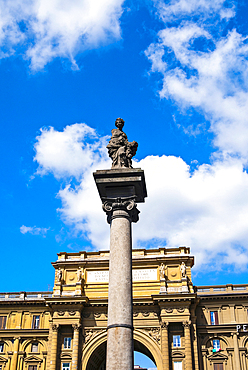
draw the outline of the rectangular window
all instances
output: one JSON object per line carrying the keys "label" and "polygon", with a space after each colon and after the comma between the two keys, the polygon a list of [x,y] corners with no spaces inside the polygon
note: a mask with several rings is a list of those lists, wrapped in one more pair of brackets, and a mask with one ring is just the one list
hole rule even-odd
{"label": "rectangular window", "polygon": [[34,317],[33,315],[32,329],[39,329],[40,316],[39,315],[35,315]]}
{"label": "rectangular window", "polygon": [[215,362],[214,366],[214,370],[223,370],[223,364],[216,364]]}
{"label": "rectangular window", "polygon": [[2,341],[0,344],[0,352],[4,352],[4,344]]}
{"label": "rectangular window", "polygon": [[32,343],[31,350],[31,352],[38,352],[38,343]]}
{"label": "rectangular window", "polygon": [[219,323],[218,316],[218,312],[216,311],[211,311],[210,313],[211,325],[218,325]]}
{"label": "rectangular window", "polygon": [[6,329],[6,326],[7,316],[0,316],[0,330]]}
{"label": "rectangular window", "polygon": [[28,370],[37,370],[37,365],[29,365],[28,368]]}
{"label": "rectangular window", "polygon": [[70,363],[62,363],[62,370],[70,370]]}
{"label": "rectangular window", "polygon": [[70,349],[71,347],[71,338],[69,337],[65,337],[64,340],[64,349]]}
{"label": "rectangular window", "polygon": [[215,339],[214,341],[213,339],[213,352],[217,352],[221,350],[220,345],[220,340],[219,339]]}
{"label": "rectangular window", "polygon": [[175,362],[174,363],[174,370],[182,370],[182,361],[177,361]]}
{"label": "rectangular window", "polygon": [[181,339],[180,335],[173,335],[173,347],[181,347]]}

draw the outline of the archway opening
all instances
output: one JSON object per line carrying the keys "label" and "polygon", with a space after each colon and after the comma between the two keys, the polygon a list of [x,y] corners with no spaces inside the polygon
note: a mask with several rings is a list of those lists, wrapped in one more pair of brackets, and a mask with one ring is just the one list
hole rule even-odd
{"label": "archway opening", "polygon": [[143,369],[156,370],[157,370],[157,368],[154,361],[151,360],[150,357],[149,357],[142,353],[137,351],[134,351],[134,369],[137,370],[139,369],[139,367]]}
{"label": "archway opening", "polygon": [[[136,366],[136,362],[141,367],[146,367],[141,364],[147,364],[146,368],[153,369],[157,369],[154,358],[152,354],[143,344],[136,340],[134,340],[134,348],[135,354],[134,359],[134,363]],[[106,340],[105,342],[98,346],[95,350],[91,355],[87,364],[86,370],[105,370],[106,368]]]}

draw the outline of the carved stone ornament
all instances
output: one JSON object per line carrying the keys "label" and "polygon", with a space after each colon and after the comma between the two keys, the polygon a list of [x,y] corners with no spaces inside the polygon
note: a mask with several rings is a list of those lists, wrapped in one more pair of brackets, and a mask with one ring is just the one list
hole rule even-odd
{"label": "carved stone ornament", "polygon": [[65,311],[63,311],[61,310],[56,313],[60,316],[64,316],[65,315]]}
{"label": "carved stone ornament", "polygon": [[76,311],[72,310],[68,312],[70,316],[74,316],[76,313]]}
{"label": "carved stone ornament", "polygon": [[182,313],[185,311],[185,308],[180,307],[182,308],[177,308],[177,312]]}
{"label": "carved stone ornament", "polygon": [[122,130],[124,124],[124,120],[120,118],[116,118],[115,125],[117,128],[112,130],[112,136],[107,147],[109,156],[112,160],[112,169],[121,168],[132,168],[132,157],[136,154],[138,143],[134,141],[132,142],[128,142],[127,136]]}
{"label": "carved stone ornament", "polygon": [[79,331],[81,326],[81,324],[72,324],[72,326],[74,330],[75,331]]}
{"label": "carved stone ornament", "polygon": [[161,324],[161,328],[166,329],[168,329],[169,325],[169,322],[162,321]]}
{"label": "carved stone ornament", "polygon": [[143,317],[148,317],[150,314],[150,312],[146,311],[144,312],[142,312]]}
{"label": "carved stone ornament", "polygon": [[121,198],[109,199],[104,202],[102,206],[103,210],[105,211],[107,215],[107,220],[110,224],[113,216],[113,212],[116,210],[122,210],[125,212],[127,212],[132,222],[136,223],[139,219],[139,214],[140,212],[137,208],[137,206],[133,198],[135,197],[129,197],[125,198]]}
{"label": "carved stone ornament", "polygon": [[173,312],[173,308],[165,308],[166,313],[172,313]]}
{"label": "carved stone ornament", "polygon": [[182,323],[183,327],[190,328],[191,324],[191,321],[185,321]]}
{"label": "carved stone ornament", "polygon": [[140,312],[133,312],[133,317],[138,317],[139,313]]}
{"label": "carved stone ornament", "polygon": [[148,329],[145,329],[144,332],[145,332],[154,340],[158,343],[160,343],[161,336],[160,332],[160,328],[152,328]]}
{"label": "carved stone ornament", "polygon": [[82,315],[83,318],[89,318],[91,314],[91,312],[83,312]]}
{"label": "carved stone ornament", "polygon": [[101,312],[97,312],[95,313],[94,314],[95,319],[96,318],[100,318],[102,314]]}
{"label": "carved stone ornament", "polygon": [[84,345],[86,344],[91,340],[102,333],[106,331],[104,330],[98,330],[88,329],[90,330],[85,330],[84,341]]}
{"label": "carved stone ornament", "polygon": [[58,331],[59,327],[59,325],[57,324],[53,324],[52,327],[53,332],[54,331]]}

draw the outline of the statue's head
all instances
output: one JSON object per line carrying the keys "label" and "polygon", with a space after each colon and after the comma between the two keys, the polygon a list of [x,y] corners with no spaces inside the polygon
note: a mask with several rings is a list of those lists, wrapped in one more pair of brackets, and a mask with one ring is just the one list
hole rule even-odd
{"label": "statue's head", "polygon": [[115,126],[121,130],[122,130],[123,126],[124,126],[124,122],[126,122],[121,118],[117,118],[115,122]]}

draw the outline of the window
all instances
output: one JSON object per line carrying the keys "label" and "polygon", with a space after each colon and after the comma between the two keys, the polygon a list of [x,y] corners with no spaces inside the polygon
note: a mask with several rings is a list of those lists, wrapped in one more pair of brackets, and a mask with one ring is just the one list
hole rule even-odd
{"label": "window", "polygon": [[181,339],[180,335],[173,335],[173,347],[181,347]]}
{"label": "window", "polygon": [[36,315],[34,317],[33,315],[32,329],[39,329],[39,326],[40,316]]}
{"label": "window", "polygon": [[4,344],[2,341],[0,344],[0,352],[4,352]]}
{"label": "window", "polygon": [[218,312],[216,311],[211,311],[210,313],[211,325],[218,325],[219,323],[218,316]]}
{"label": "window", "polygon": [[6,328],[6,326],[7,316],[0,316],[0,330],[2,330]]}
{"label": "window", "polygon": [[218,339],[214,339],[213,342],[213,352],[217,352],[221,350],[220,345],[220,340]]}
{"label": "window", "polygon": [[177,361],[175,362],[174,363],[174,370],[182,370],[182,361]]}
{"label": "window", "polygon": [[32,343],[31,350],[31,352],[38,352],[38,343]]}
{"label": "window", "polygon": [[62,370],[70,370],[70,363],[62,363]]}
{"label": "window", "polygon": [[37,365],[29,365],[28,368],[28,370],[37,370]]}
{"label": "window", "polygon": [[71,338],[69,337],[65,337],[64,340],[64,349],[70,349],[71,347]]}
{"label": "window", "polygon": [[214,370],[223,370],[223,364],[216,364],[215,362],[214,366]]}

